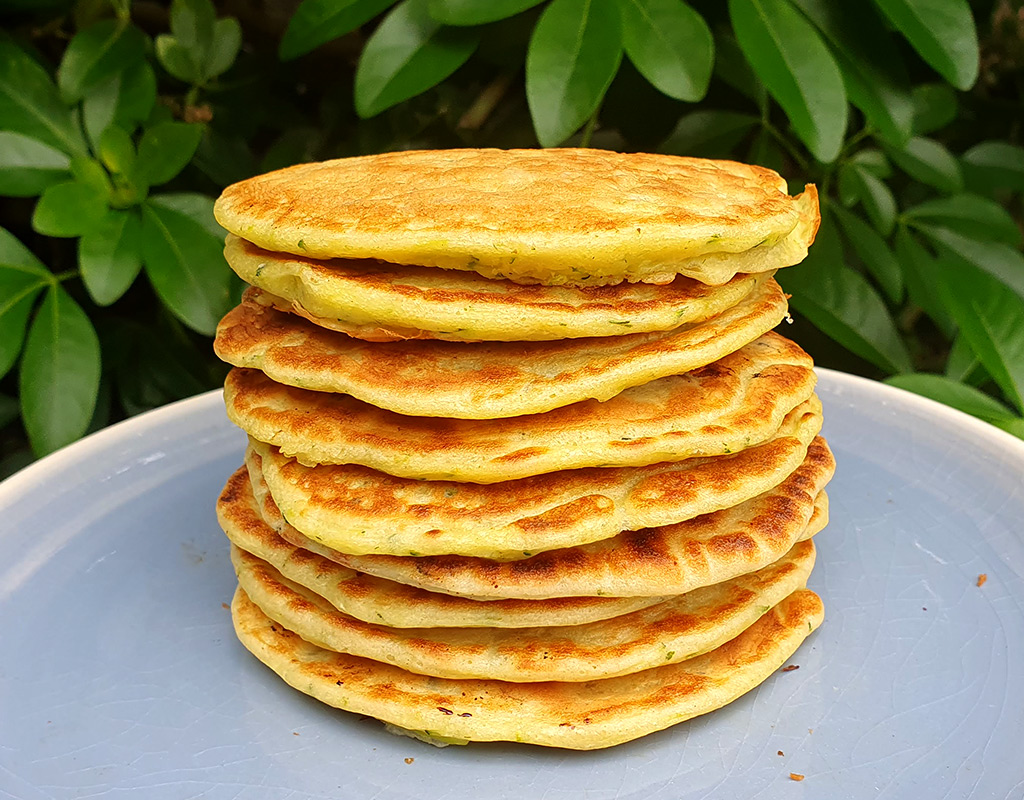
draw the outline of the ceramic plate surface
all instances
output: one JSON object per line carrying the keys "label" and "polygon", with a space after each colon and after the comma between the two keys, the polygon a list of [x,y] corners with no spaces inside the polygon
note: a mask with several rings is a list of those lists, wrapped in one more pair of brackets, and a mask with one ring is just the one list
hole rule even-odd
{"label": "ceramic plate surface", "polygon": [[759,688],[722,710],[614,749],[580,753],[501,743],[437,749],[386,733],[381,724],[323,706],[287,687],[235,642],[227,609],[234,583],[227,544],[215,521],[213,503],[227,476],[241,463],[244,438],[224,417],[219,393],[210,393],[116,425],[41,461],[0,485],[0,796],[29,800],[40,798],[374,798],[378,800],[580,800],[684,800],[702,798],[1023,798],[1024,790],[1024,443],[959,413],[887,386],[822,370],[819,391],[825,405],[825,431],[840,465],[830,489],[832,522],[818,538],[818,560],[811,584],[825,600],[827,620],[791,660],[799,669],[775,675]]}

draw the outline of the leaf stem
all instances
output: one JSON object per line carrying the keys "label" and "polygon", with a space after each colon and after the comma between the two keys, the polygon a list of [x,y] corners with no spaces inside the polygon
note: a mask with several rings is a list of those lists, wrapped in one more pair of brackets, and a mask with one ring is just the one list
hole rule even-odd
{"label": "leaf stem", "polygon": [[599,112],[600,112],[600,104],[588,120],[583,130],[579,147],[584,148],[589,147],[592,137],[597,125]]}
{"label": "leaf stem", "polygon": [[53,277],[52,282],[54,286],[67,280],[80,276],[80,270],[76,269],[71,269],[60,273],[54,274]]}
{"label": "leaf stem", "polygon": [[782,134],[766,117],[762,117],[762,123],[763,129],[777,141],[787,152],[800,167],[805,172],[809,172],[809,162],[802,155]]}

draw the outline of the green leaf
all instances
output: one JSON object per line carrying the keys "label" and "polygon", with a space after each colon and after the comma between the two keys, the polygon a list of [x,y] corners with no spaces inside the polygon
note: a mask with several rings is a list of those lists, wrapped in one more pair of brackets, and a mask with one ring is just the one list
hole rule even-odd
{"label": "green leaf", "polygon": [[65,153],[35,139],[14,132],[0,131],[0,195],[23,197],[39,195],[48,187],[69,177],[70,160]]}
{"label": "green leaf", "polygon": [[242,35],[241,28],[237,20],[233,18],[222,18],[215,23],[213,42],[205,63],[205,79],[209,80],[226,72],[233,64],[240,50],[242,42]]}
{"label": "green leaf", "polygon": [[937,249],[947,257],[947,261],[954,265],[970,264],[994,277],[1015,292],[1024,300],[1024,255],[1014,248],[998,242],[967,237],[953,230],[935,225],[918,224],[917,227],[935,244]]}
{"label": "green leaf", "polygon": [[958,105],[955,92],[945,83],[932,83],[915,86],[913,90],[913,103],[914,107],[913,122],[913,132],[917,135],[924,135],[940,129],[951,123],[956,118],[958,111]]}
{"label": "green leaf", "polygon": [[136,173],[139,180],[151,186],[166,183],[183,170],[191,160],[197,148],[203,132],[203,125],[183,122],[165,122],[157,125],[145,131],[139,144]]}
{"label": "green leaf", "polygon": [[998,188],[1024,191],[1024,148],[1000,141],[987,141],[974,146],[963,155],[963,162],[970,178],[988,188]]}
{"label": "green leaf", "polygon": [[706,95],[714,61],[714,41],[710,30],[703,17],[681,0],[620,0],[619,5],[622,21],[623,44],[626,54],[644,77],[661,92],[676,99],[691,102],[699,101]]}
{"label": "green leaf", "polygon": [[393,4],[394,0],[303,0],[291,19],[279,46],[279,57],[283,60],[291,60],[327,42],[349,33],[372,19]]}
{"label": "green leaf", "polygon": [[156,101],[156,79],[152,68],[146,61],[108,79],[89,92],[82,103],[83,121],[90,140],[95,148],[99,143],[99,138],[108,127],[113,124],[131,133],[137,125],[148,117]]}
{"label": "green leaf", "polygon": [[963,336],[957,334],[950,349],[945,370],[945,376],[959,383],[966,383],[973,386],[978,387],[991,380],[981,363],[968,344]]}
{"label": "green leaf", "polygon": [[59,285],[54,284],[44,300],[30,328],[19,372],[19,385],[23,420],[32,448],[37,455],[42,456],[74,441],[86,431],[94,410],[100,379],[100,349],[97,334],[85,313]]}
{"label": "green leaf", "polygon": [[0,263],[9,267],[16,267],[21,270],[49,280],[52,278],[51,274],[33,253],[20,242],[17,238],[4,228],[0,227]]}
{"label": "green leaf", "polygon": [[69,181],[48,187],[42,195],[35,208],[32,218],[32,226],[35,231],[44,235],[58,237],[72,237],[79,236],[98,225],[105,215],[107,208],[107,199],[105,195],[92,186],[76,181]]}
{"label": "green leaf", "polygon": [[975,388],[939,375],[919,373],[905,374],[884,379],[886,383],[937,401],[997,426],[1024,439],[1024,419],[1016,416],[1006,406]]}
{"label": "green leaf", "polygon": [[907,73],[895,44],[884,30],[884,24],[872,7],[865,3],[854,4],[822,0],[792,0],[818,29],[832,48],[839,66],[850,102],[861,110],[883,138],[899,145],[910,138],[913,107]]}
{"label": "green leaf", "polygon": [[838,156],[847,125],[847,103],[843,80],[835,60],[810,22],[785,0],[729,0],[729,10],[738,43],[760,79],[785,111],[797,134],[815,156],[823,162],[831,162]]}
{"label": "green leaf", "polygon": [[967,0],[874,0],[876,4],[897,29],[904,35],[920,56],[950,83],[964,91],[968,90],[978,77],[979,51],[976,28]]}
{"label": "green leaf", "polygon": [[871,171],[859,163],[851,162],[840,167],[840,194],[858,200],[863,204],[869,218],[877,230],[884,236],[888,236],[892,231],[895,224],[897,212],[895,199],[889,187]]}
{"label": "green leaf", "polygon": [[483,3],[479,0],[429,0],[429,12],[434,19],[443,24],[461,26],[480,25],[508,18],[539,4],[540,0],[487,0]]}
{"label": "green leaf", "polygon": [[693,112],[682,117],[671,135],[657,150],[662,153],[700,157],[721,157],[727,155],[748,133],[760,121],[756,116],[730,111],[703,110]]}
{"label": "green leaf", "polygon": [[366,43],[360,57],[355,76],[355,104],[357,113],[363,118],[371,117],[440,83],[466,61],[477,47],[480,35],[474,30],[445,27],[431,18],[427,10],[427,0],[404,0],[388,14]]}
{"label": "green leaf", "polygon": [[208,0],[172,0],[170,17],[171,30],[176,40],[190,53],[197,64],[203,64],[212,46],[216,14],[213,4]]}
{"label": "green leaf", "polygon": [[199,85],[203,83],[202,65],[196,61],[192,53],[173,36],[168,34],[161,34],[156,37],[155,46],[158,61],[170,75],[188,84]]}
{"label": "green leaf", "polygon": [[824,218],[815,243],[805,261],[778,273],[778,278],[784,289],[792,294],[791,307],[831,338],[854,353],[888,372],[910,372],[911,364],[909,354],[882,299],[861,275],[843,264],[841,243],[830,220]]}
{"label": "green leaf", "polygon": [[854,154],[851,158],[851,162],[862,167],[880,179],[884,180],[892,176],[892,170],[888,160],[884,153],[880,150],[876,148],[866,148]]}
{"label": "green leaf", "polygon": [[21,349],[24,339],[30,313],[39,292],[51,282],[47,274],[40,274],[28,271],[18,266],[0,263],[0,377],[4,376],[14,364]]}
{"label": "green leaf", "polygon": [[900,303],[903,297],[904,289],[902,272],[898,261],[883,238],[877,233],[873,227],[854,214],[834,205],[832,209],[838,219],[849,242],[868,271],[876,280],[888,299],[895,304]]}
{"label": "green leaf", "polygon": [[70,163],[72,175],[76,182],[92,189],[102,197],[105,204],[109,201],[112,187],[109,175],[97,159],[89,157],[73,157]]}
{"label": "green leaf", "polygon": [[0,431],[20,416],[20,409],[18,401],[14,398],[7,395],[0,395]]}
{"label": "green leaf", "polygon": [[910,300],[924,312],[949,339],[955,334],[955,324],[944,306],[938,291],[938,283],[941,278],[941,267],[924,247],[911,235],[907,229],[901,226],[896,235],[895,242],[895,252],[902,269],[907,290]]}
{"label": "green leaf", "polygon": [[[223,238],[213,235],[208,223],[197,220],[192,214],[201,201],[193,195],[165,195],[153,198],[143,204],[143,259],[146,272],[160,298],[175,315],[191,328],[205,335],[212,335],[220,318],[230,307],[229,294],[230,272],[223,259]],[[212,200],[201,198],[205,202],[212,218]]]}
{"label": "green leaf", "polygon": [[714,74],[724,82],[753,101],[762,114],[767,112],[768,95],[766,90],[751,67],[734,37],[730,35],[726,26],[718,26],[714,33],[714,40],[716,57],[713,69]]}
{"label": "green leaf", "polygon": [[995,278],[963,261],[957,266],[944,265],[938,287],[943,303],[956,322],[962,335],[1002,391],[1018,410],[1024,410],[1024,300]]}
{"label": "green leaf", "polygon": [[79,101],[91,89],[128,68],[133,67],[143,60],[146,47],[146,38],[139,29],[120,20],[107,19],[100,21],[76,34],[65,51],[57,73],[58,85],[64,101],[70,104]]}
{"label": "green leaf", "polygon": [[69,111],[64,105],[54,84],[43,68],[23,51],[4,33],[0,30],[0,125],[5,130],[25,135],[70,154],[86,153],[86,144]]}
{"label": "green leaf", "polygon": [[622,32],[618,9],[613,0],[553,0],[540,17],[531,37],[526,60],[526,93],[535,131],[542,147],[557,146],[580,128],[597,110],[619,67],[622,53]]}
{"label": "green leaf", "polygon": [[762,166],[780,173],[784,172],[786,164],[785,155],[775,138],[763,127],[756,135],[747,156],[747,162]]}
{"label": "green leaf", "polygon": [[963,179],[957,159],[942,145],[935,140],[923,137],[914,137],[908,141],[902,151],[891,147],[888,151],[891,160],[913,178],[948,193],[963,191]]}
{"label": "green leaf", "polygon": [[111,210],[98,227],[82,236],[78,248],[79,264],[83,281],[93,301],[102,306],[108,305],[119,299],[133,283],[142,266],[142,230],[140,217],[136,211]]}
{"label": "green leaf", "polygon": [[989,239],[1019,248],[1021,241],[1021,231],[1014,219],[1004,207],[992,200],[973,194],[960,194],[949,197],[931,199],[905,210],[904,218],[934,223],[973,239]]}
{"label": "green leaf", "polygon": [[133,166],[136,160],[136,152],[134,143],[130,135],[124,130],[112,124],[104,131],[99,140],[98,154],[104,165],[114,174],[127,174]]}

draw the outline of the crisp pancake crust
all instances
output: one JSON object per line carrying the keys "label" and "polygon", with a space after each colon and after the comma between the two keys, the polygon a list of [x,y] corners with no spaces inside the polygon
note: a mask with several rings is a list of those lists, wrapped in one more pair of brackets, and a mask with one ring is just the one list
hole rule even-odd
{"label": "crisp pancake crust", "polygon": [[805,461],[808,446],[821,427],[820,403],[815,396],[790,413],[776,435],[768,442],[735,454],[660,463],[643,467],[573,470],[485,485],[403,479],[355,465],[305,466],[282,455],[277,449],[251,439],[246,461],[255,486],[265,484],[287,521],[308,537],[334,549],[353,554],[429,555],[456,554],[508,560],[612,537],[622,531],[670,524],[743,502],[779,484]]}
{"label": "crisp pancake crust", "polygon": [[627,390],[604,402],[592,400],[513,420],[463,420],[398,415],[343,394],[310,391],[276,383],[258,370],[233,369],[225,381],[225,402],[229,418],[255,439],[273,445],[303,464],[358,464],[399,476],[416,479],[492,483],[562,470],[590,467],[638,466],[693,457],[729,454],[762,443],[777,431],[785,415],[812,395],[815,383],[812,360],[797,345],[774,333],[768,333],[725,358],[686,374],[667,377]]}
{"label": "crisp pancake crust", "polygon": [[214,207],[218,222],[231,232],[268,250],[320,258],[375,258],[390,262],[476,271],[486,276],[528,283],[602,285],[628,280],[667,284],[679,273],[718,286],[739,272],[763,272],[800,262],[814,237],[820,216],[814,186],[798,197],[788,196],[785,182],[776,172],[735,162],[575,149],[406,151],[300,165],[251,178],[226,188]]}
{"label": "crisp pancake crust", "polygon": [[411,672],[445,678],[477,678],[517,682],[557,681],[580,682],[624,675],[689,659],[713,649],[734,638],[792,592],[804,587],[814,562],[814,544],[810,541],[800,542],[780,560],[760,570],[685,594],[627,615],[583,625],[521,629],[461,628],[397,629],[358,620],[337,610],[315,592],[286,578],[270,564],[234,546],[231,556],[241,588],[268,616],[319,647],[395,665]]}
{"label": "crisp pancake crust", "polygon": [[265,487],[254,486],[262,516],[286,541],[358,571],[428,590],[474,598],[508,598],[537,599],[578,596],[603,596],[620,597],[677,595],[755,570],[781,558],[797,541],[814,535],[827,524],[827,502],[823,490],[834,472],[835,461],[825,441],[819,437],[810,446],[803,464],[781,484],[744,503],[676,524],[628,532],[590,544],[544,552],[528,558],[502,562],[479,557],[449,556],[412,557],[344,554],[311,540],[286,523]]}
{"label": "crisp pancake crust", "polygon": [[533,341],[606,336],[671,329],[711,318],[737,303],[773,274],[738,275],[723,286],[711,287],[681,275],[663,287],[640,283],[598,288],[527,286],[504,280],[487,279],[473,272],[460,272],[424,267],[402,267],[378,261],[335,259],[325,261],[266,251],[229,233],[224,254],[230,266],[243,280],[266,291],[263,303],[300,315],[319,325],[368,341],[394,341],[410,339],[436,339],[452,341]]}
{"label": "crisp pancake crust", "polygon": [[406,415],[486,419],[538,413],[587,399],[606,400],[632,386],[702,367],[744,346],[776,326],[787,313],[787,300],[775,280],[769,280],[733,307],[707,321],[669,331],[550,342],[501,342],[471,343],[428,341],[369,343],[317,326],[296,316],[275,311],[256,302],[256,289],[220,322],[214,347],[218,356],[234,366],[259,369],[277,382],[312,390],[345,393],[376,406]]}
{"label": "crisp pancake crust", "polygon": [[231,607],[236,633],[246,648],[293,687],[337,708],[374,717],[404,728],[464,742],[505,740],[576,749],[596,749],[628,741],[723,706],[763,682],[788,659],[822,620],[825,612],[818,596],[806,589],[796,591],[734,639],[703,656],[625,676],[581,683],[549,682],[523,684],[489,680],[430,678],[375,661],[328,651],[307,642],[269,618],[239,588]]}
{"label": "crisp pancake crust", "polygon": [[532,627],[578,625],[623,615],[669,599],[657,596],[625,598],[601,597],[575,597],[538,600],[501,599],[482,601],[424,590],[357,572],[284,540],[265,522],[259,512],[246,468],[242,467],[230,477],[217,503],[218,521],[233,544],[273,565],[287,578],[317,593],[339,610],[364,621],[396,628],[475,627],[526,628]]}

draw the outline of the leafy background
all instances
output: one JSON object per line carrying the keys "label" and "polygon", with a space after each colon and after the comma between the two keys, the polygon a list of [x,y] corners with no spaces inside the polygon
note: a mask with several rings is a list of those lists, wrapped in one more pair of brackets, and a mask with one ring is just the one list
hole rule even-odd
{"label": "leafy background", "polygon": [[781,274],[796,320],[789,332],[822,364],[878,378],[951,404],[1024,438],[1024,268],[1020,225],[1024,187],[1024,11],[1020,0],[706,0],[306,0],[298,2],[79,0],[7,0],[0,19],[0,475],[114,421],[218,385],[225,371],[209,350],[216,321],[238,298],[242,287],[223,261],[211,200],[229,182],[296,162],[414,147],[577,145],[730,158],[771,166],[788,177],[794,192],[813,180],[822,192],[823,224],[808,261]]}

